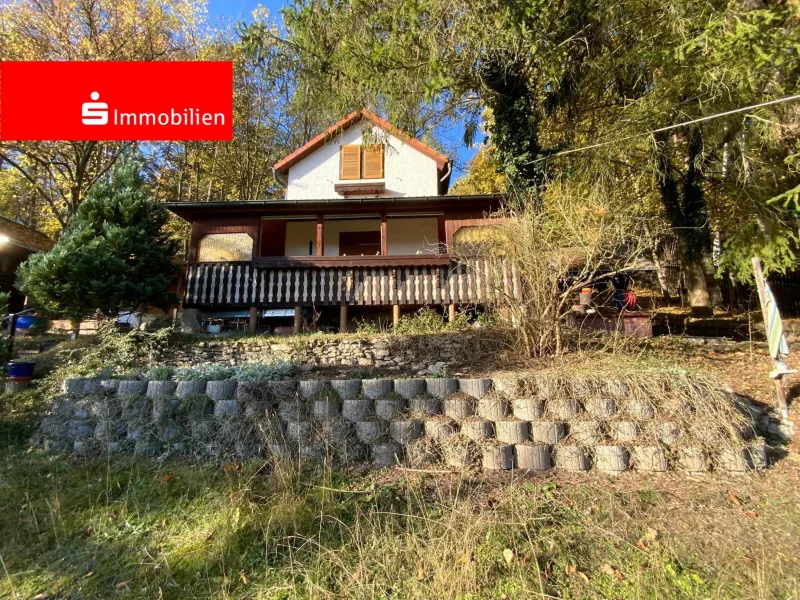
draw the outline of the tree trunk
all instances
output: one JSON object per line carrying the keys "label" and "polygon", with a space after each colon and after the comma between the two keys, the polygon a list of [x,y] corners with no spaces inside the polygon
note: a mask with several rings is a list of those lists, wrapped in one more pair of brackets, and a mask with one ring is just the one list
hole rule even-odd
{"label": "tree trunk", "polygon": [[669,133],[657,134],[657,162],[659,174],[659,185],[663,206],[677,238],[680,261],[692,314],[696,316],[713,316],[713,302],[720,297],[719,289],[713,278],[711,263],[711,242],[703,185],[703,175],[698,163],[702,149],[702,137],[698,128],[691,128],[687,133],[687,170],[683,184],[679,186],[670,156]]}

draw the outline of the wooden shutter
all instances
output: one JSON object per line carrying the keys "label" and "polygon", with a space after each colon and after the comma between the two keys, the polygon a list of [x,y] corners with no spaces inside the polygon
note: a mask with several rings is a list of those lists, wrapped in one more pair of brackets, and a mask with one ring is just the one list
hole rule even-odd
{"label": "wooden shutter", "polygon": [[343,180],[352,180],[361,178],[361,160],[360,151],[361,147],[357,145],[342,145],[340,151],[340,178]]}
{"label": "wooden shutter", "polygon": [[384,147],[381,143],[374,145],[363,145],[363,179],[380,179],[384,178],[383,167]]}

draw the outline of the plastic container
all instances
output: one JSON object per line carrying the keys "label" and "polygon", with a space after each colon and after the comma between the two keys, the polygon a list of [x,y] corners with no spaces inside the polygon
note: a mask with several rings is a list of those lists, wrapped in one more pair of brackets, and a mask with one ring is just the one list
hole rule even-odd
{"label": "plastic container", "polygon": [[7,364],[7,375],[10,380],[26,380],[32,378],[36,362],[11,362]]}
{"label": "plastic container", "polygon": [[15,330],[21,332],[45,331],[49,325],[48,319],[39,316],[23,315],[16,318]]}

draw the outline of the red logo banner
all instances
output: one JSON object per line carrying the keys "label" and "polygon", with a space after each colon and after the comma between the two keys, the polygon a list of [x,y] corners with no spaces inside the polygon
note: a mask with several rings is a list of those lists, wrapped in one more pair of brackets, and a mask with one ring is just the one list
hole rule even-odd
{"label": "red logo banner", "polygon": [[133,141],[210,140],[228,141],[232,139],[233,79],[232,62],[1,62],[0,67],[0,139],[19,141],[65,141],[102,140]]}

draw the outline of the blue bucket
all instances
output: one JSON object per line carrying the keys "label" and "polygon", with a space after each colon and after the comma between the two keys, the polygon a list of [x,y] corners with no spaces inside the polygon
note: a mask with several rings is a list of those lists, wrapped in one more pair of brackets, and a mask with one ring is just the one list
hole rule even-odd
{"label": "blue bucket", "polygon": [[15,330],[22,332],[45,331],[49,325],[48,319],[42,317],[30,315],[23,315],[16,318]]}
{"label": "blue bucket", "polygon": [[32,378],[36,362],[11,362],[7,364],[7,376],[12,379],[23,378]]}

